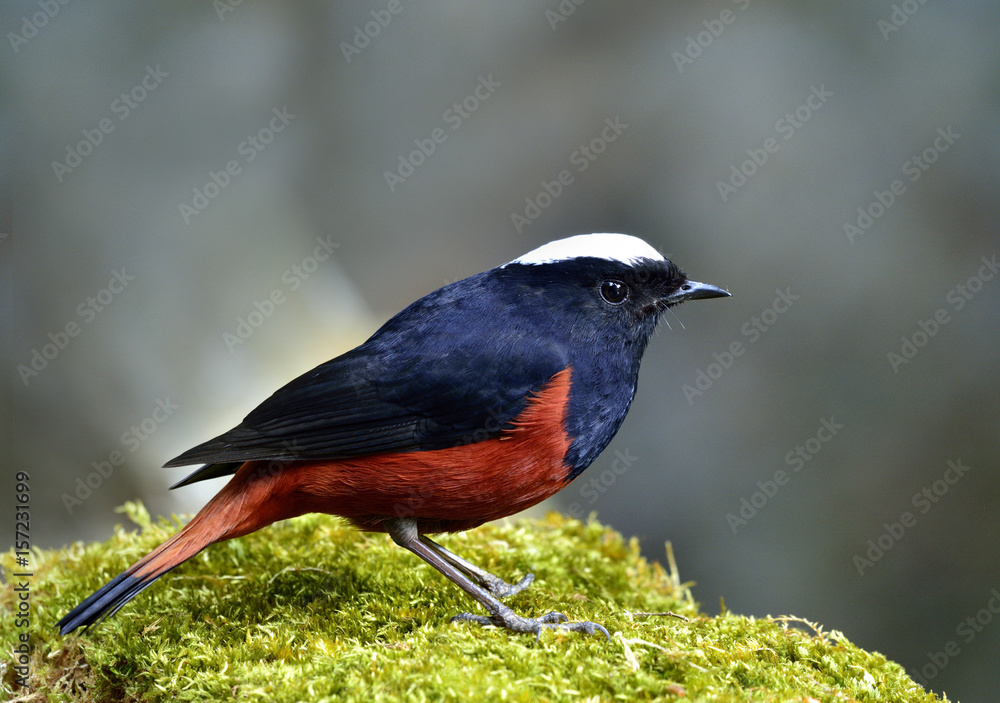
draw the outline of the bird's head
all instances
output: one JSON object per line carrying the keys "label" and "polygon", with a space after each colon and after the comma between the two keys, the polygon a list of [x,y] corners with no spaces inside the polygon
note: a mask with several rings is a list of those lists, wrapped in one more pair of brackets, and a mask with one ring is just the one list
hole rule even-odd
{"label": "bird's head", "polygon": [[681,269],[640,238],[623,234],[600,233],[575,236],[550,242],[504,265],[502,269],[520,282],[527,296],[537,295],[540,303],[552,309],[553,314],[573,318],[581,312],[592,322],[594,330],[627,327],[637,332],[643,346],[662,312],[685,301],[730,296],[726,290],[713,285],[689,280]]}

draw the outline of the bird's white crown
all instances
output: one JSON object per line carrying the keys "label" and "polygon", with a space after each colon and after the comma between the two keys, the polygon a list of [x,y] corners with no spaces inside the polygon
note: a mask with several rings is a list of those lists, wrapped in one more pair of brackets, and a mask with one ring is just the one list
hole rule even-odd
{"label": "bird's white crown", "polygon": [[624,234],[608,233],[596,233],[574,236],[550,242],[515,259],[508,264],[540,265],[584,257],[593,257],[616,261],[631,265],[642,259],[649,259],[662,261],[665,257],[640,238]]}

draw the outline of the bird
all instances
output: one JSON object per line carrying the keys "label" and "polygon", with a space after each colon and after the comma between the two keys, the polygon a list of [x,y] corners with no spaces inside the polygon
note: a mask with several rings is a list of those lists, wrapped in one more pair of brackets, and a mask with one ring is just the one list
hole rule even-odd
{"label": "bird", "polygon": [[451,618],[539,636],[543,630],[558,629],[609,636],[602,624],[570,621],[559,611],[532,618],[520,615],[502,601],[532,584],[533,573],[511,584],[438,545],[428,535],[462,531],[523,511],[566,487],[598,457],[621,427],[636,392],[640,361],[663,312],[686,301],[731,296],[725,288],[689,280],[683,270],[639,237],[613,233],[575,235],[549,242],[509,262],[434,290],[392,317],[363,344],[291,380],[250,412],[238,426],[169,460],[164,467],[203,464],[171,489],[214,478],[233,476],[181,530],[75,607],[57,623],[61,635],[92,626],[112,615],[159,578],[212,544],[250,534],[275,522],[315,512],[341,516],[362,531],[382,532],[439,571],[484,608],[486,615],[463,613]]}

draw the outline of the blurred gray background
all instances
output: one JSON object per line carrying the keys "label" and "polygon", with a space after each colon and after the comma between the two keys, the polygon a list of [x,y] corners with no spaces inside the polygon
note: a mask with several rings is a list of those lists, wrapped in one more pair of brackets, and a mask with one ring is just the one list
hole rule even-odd
{"label": "blurred gray background", "polygon": [[997,562],[1000,297],[997,176],[1000,165],[1000,15],[996,2],[634,2],[446,3],[59,3],[3,2],[0,89],[3,158],[0,255],[6,399],[1,406],[5,473],[31,473],[33,543],[47,547],[107,537],[123,501],[140,497],[154,514],[197,511],[221,482],[167,492],[189,470],[158,468],[174,455],[229,428],[282,383],[365,340],[389,316],[436,287],[509,260],[544,242],[576,233],[608,231],[638,234],[686,268],[693,278],[729,287],[733,299],[692,303],[667,316],[645,357],[638,397],[614,444],[583,476],[543,508],[590,514],[641,540],[648,557],[662,560],[668,538],[704,609],[806,617],[899,661],[925,685],[961,700],[987,700],[1000,684],[1000,567]]}

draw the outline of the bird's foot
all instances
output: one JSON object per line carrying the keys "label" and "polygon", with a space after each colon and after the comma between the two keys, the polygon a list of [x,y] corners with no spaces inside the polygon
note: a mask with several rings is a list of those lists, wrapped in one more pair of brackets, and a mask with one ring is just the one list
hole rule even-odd
{"label": "bird's foot", "polygon": [[494,614],[487,616],[464,613],[454,616],[451,621],[469,621],[484,625],[491,625],[505,628],[514,632],[536,634],[536,641],[540,636],[542,629],[558,629],[589,634],[601,633],[610,641],[610,636],[605,627],[600,624],[588,621],[570,622],[564,614],[557,612],[552,612],[537,618],[530,618],[519,616],[511,609],[505,607]]}
{"label": "bird's foot", "polygon": [[482,574],[478,575],[481,585],[492,595],[497,598],[505,598],[518,594],[530,585],[534,579],[534,573],[527,573],[517,584],[511,584],[500,578],[486,572]]}

